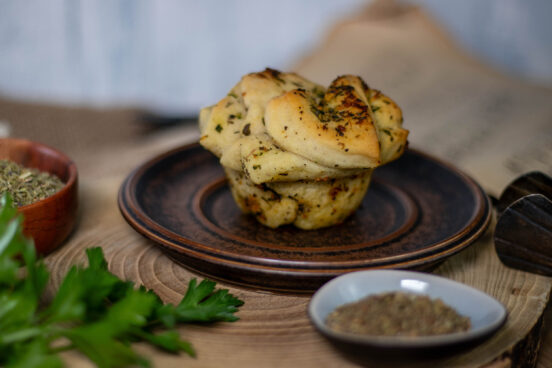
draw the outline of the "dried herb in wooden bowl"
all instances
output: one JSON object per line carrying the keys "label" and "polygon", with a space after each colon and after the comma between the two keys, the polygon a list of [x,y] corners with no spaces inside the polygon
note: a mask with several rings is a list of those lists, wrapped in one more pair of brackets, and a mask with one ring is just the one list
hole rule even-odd
{"label": "dried herb in wooden bowl", "polygon": [[0,162],[0,193],[10,193],[15,206],[19,207],[31,204],[46,198],[56,193],[63,188],[64,184],[57,176],[32,168],[28,168],[18,164],[10,160],[2,159]]}
{"label": "dried herb in wooden bowl", "polygon": [[391,292],[369,296],[354,303],[346,304],[335,309],[326,319],[326,324],[336,332],[340,332],[380,336],[406,336],[410,337],[436,335],[467,331],[471,325],[469,317],[462,316],[440,299],[432,299],[427,296],[401,292]]}

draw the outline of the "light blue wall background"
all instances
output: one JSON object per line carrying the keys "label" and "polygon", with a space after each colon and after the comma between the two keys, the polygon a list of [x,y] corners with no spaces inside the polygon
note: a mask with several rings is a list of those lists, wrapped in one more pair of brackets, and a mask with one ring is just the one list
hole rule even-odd
{"label": "light blue wall background", "polygon": [[535,83],[552,87],[552,1],[548,0],[410,0],[410,2],[422,5],[444,26],[460,45],[464,47],[478,57],[499,68],[518,77],[526,78]]}
{"label": "light blue wall background", "polygon": [[[285,69],[311,50],[323,37],[331,25],[367,5],[370,0],[279,0],[275,1],[231,0],[0,0],[0,95],[41,101],[105,106],[123,104],[139,105],[168,114],[196,114],[199,107],[216,101],[245,73],[262,69],[266,66]],[[412,0],[424,5],[468,50],[512,73],[552,86],[552,0]]]}

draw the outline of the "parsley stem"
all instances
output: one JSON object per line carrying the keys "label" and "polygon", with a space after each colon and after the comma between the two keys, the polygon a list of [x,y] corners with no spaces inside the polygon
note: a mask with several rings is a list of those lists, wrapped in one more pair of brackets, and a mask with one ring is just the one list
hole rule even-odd
{"label": "parsley stem", "polygon": [[26,340],[37,336],[43,334],[43,329],[34,327],[23,329],[9,333],[6,333],[0,336],[0,344],[11,344],[17,342]]}

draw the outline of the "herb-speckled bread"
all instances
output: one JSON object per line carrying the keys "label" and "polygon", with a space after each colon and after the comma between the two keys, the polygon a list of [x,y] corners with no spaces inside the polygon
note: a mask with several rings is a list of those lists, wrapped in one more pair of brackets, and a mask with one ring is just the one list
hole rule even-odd
{"label": "herb-speckled bread", "polygon": [[313,229],[341,223],[359,206],[368,187],[373,169],[397,158],[403,153],[406,146],[408,131],[402,128],[402,111],[392,100],[378,91],[370,89],[361,78],[347,75],[338,78],[326,89],[295,74],[266,69],[262,72],[248,74],[216,105],[202,109],[200,116],[201,144],[219,157],[226,171],[234,198],[244,212],[253,214],[261,223],[271,227],[292,224],[303,229]]}

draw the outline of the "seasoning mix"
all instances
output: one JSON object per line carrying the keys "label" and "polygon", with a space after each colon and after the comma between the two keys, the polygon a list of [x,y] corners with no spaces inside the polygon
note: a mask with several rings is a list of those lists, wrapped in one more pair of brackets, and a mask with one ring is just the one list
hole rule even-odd
{"label": "seasoning mix", "polygon": [[64,184],[57,176],[35,169],[22,166],[10,160],[2,159],[0,162],[0,194],[7,192],[13,197],[14,204],[18,207],[24,206],[46,198],[54,194],[63,188]]}
{"label": "seasoning mix", "polygon": [[411,337],[446,334],[465,331],[469,330],[471,325],[469,317],[461,316],[451,307],[446,304],[440,299],[432,299],[427,296],[401,292],[391,292],[369,296],[354,303],[346,304],[335,309],[326,319],[327,326],[337,332],[382,336],[406,336]]}

